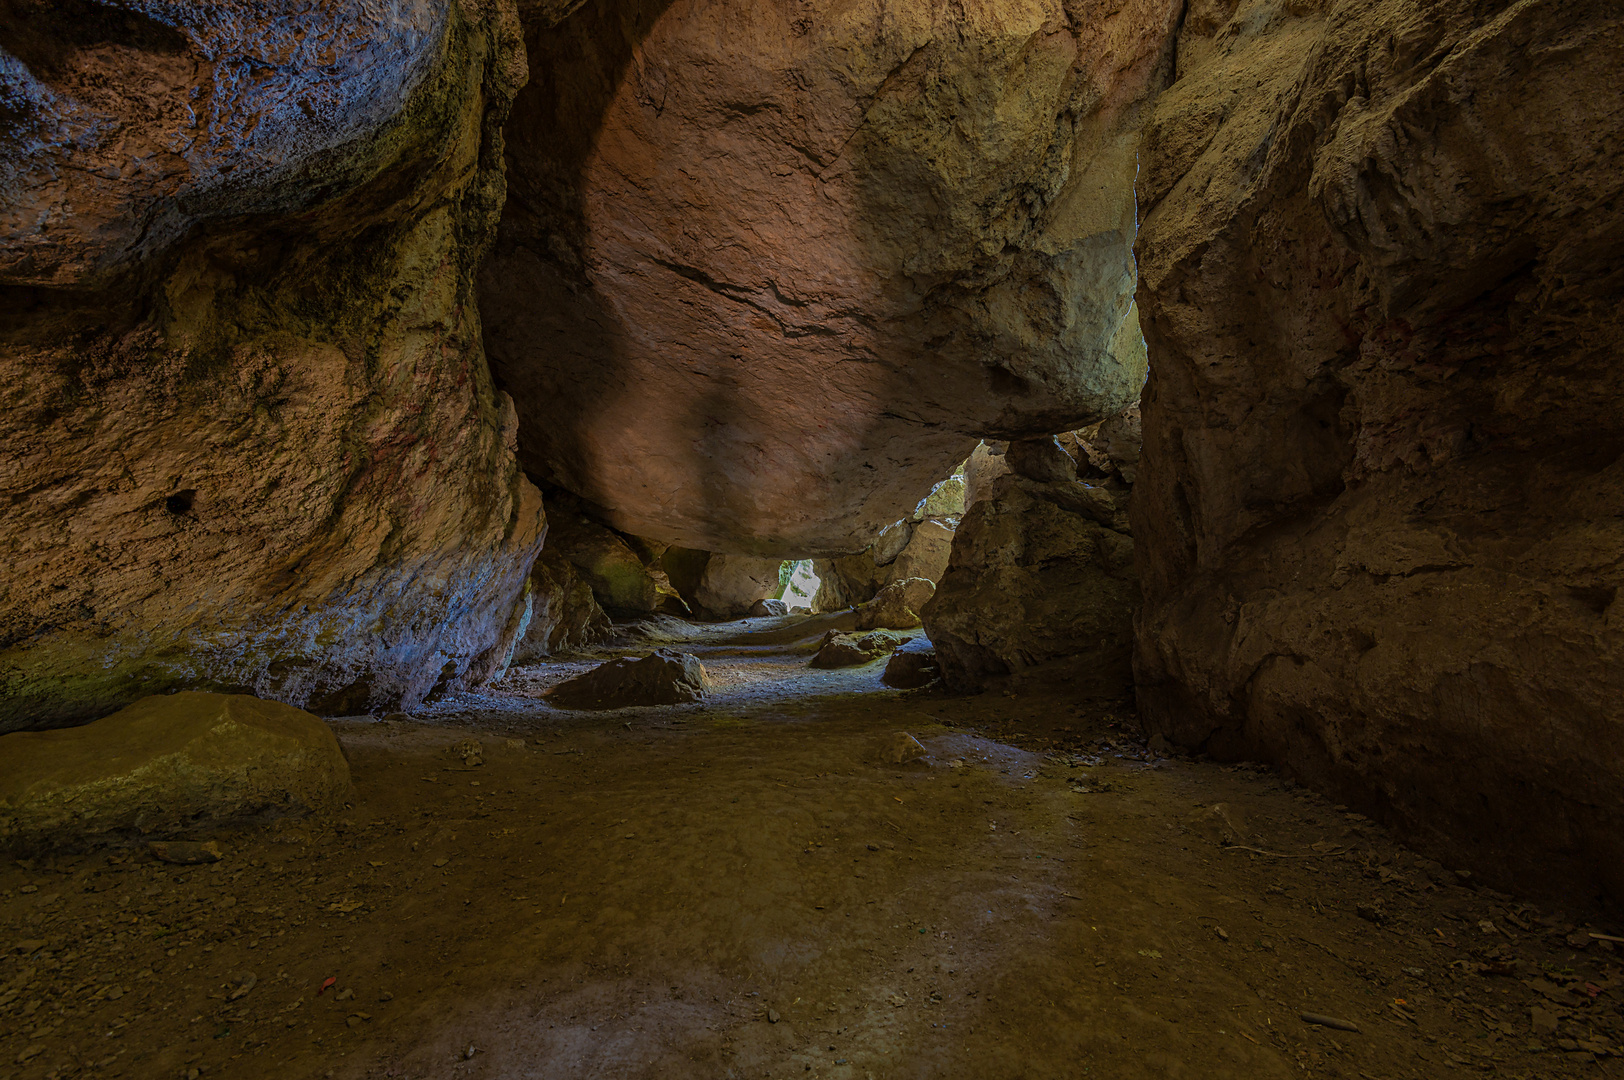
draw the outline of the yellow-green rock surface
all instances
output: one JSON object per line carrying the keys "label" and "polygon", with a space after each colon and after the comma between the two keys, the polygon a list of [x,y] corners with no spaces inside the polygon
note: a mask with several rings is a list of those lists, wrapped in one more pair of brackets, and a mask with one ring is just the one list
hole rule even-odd
{"label": "yellow-green rock surface", "polygon": [[294,707],[249,696],[186,692],[147,697],[108,717],[80,727],[39,732],[16,732],[0,736],[0,841],[15,844],[73,841],[102,834],[132,832],[147,834],[174,832],[201,821],[239,818],[266,812],[300,812],[340,806],[350,786],[349,769],[334,735],[317,717]]}

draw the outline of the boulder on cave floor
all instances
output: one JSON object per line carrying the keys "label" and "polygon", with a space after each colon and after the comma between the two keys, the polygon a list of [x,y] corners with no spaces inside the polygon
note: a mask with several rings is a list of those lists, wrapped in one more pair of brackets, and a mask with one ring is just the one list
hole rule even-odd
{"label": "boulder on cave floor", "polygon": [[935,646],[945,682],[954,691],[978,690],[989,679],[1062,659],[1075,661],[1068,668],[1089,684],[1089,693],[1122,694],[1132,685],[1131,661],[1133,612],[1139,596],[1132,541],[1116,496],[1104,488],[1076,481],[1042,483],[1011,474],[995,480],[987,497],[974,503],[959,526],[949,567],[921,614],[927,634]]}
{"label": "boulder on cave floor", "polygon": [[632,707],[687,704],[704,700],[710,689],[710,680],[701,662],[693,655],[670,649],[659,649],[642,658],[623,657],[607,662],[588,672],[559,684],[546,696],[549,703],[562,708],[602,710]]}
{"label": "boulder on cave floor", "polygon": [[767,617],[780,617],[790,613],[790,609],[782,600],[774,599],[760,599],[749,610],[748,617],[754,618]]}
{"label": "boulder on cave floor", "polygon": [[320,719],[292,706],[243,695],[184,692],[147,697],[99,721],[78,727],[0,735],[0,842],[8,846],[75,845],[101,836],[173,834],[207,823],[276,814],[339,809],[351,786],[348,766],[334,735]]}
{"label": "boulder on cave floor", "polygon": [[874,661],[912,640],[913,636],[905,636],[883,631],[874,631],[864,634],[845,633],[832,629],[823,638],[818,652],[811,661],[811,667],[829,669],[864,665]]}
{"label": "boulder on cave floor", "polygon": [[881,589],[872,600],[858,607],[856,628],[861,631],[880,629],[903,630],[914,629],[922,624],[918,613],[934,594],[936,585],[929,578],[911,577],[895,581]]}
{"label": "boulder on cave floor", "polygon": [[925,637],[920,637],[901,646],[891,655],[881,679],[888,686],[899,689],[913,689],[929,685],[941,677],[939,662],[931,641]]}

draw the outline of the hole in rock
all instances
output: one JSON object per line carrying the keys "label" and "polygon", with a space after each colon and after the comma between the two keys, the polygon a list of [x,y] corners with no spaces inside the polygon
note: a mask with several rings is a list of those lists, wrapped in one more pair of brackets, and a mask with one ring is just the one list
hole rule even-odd
{"label": "hole in rock", "polygon": [[191,512],[195,501],[196,493],[195,489],[182,489],[166,497],[165,502],[165,509],[170,513],[176,515],[185,515]]}

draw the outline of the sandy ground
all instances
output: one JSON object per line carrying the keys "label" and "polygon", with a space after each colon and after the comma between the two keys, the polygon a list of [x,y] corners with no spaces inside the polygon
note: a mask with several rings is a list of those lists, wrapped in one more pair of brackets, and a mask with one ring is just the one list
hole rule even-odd
{"label": "sandy ground", "polygon": [[[1157,758],[1142,750],[1121,703],[1082,704],[1024,687],[967,698],[883,689],[881,666],[815,673],[805,663],[823,620],[689,630],[678,623],[644,630],[646,642],[682,641],[714,671],[719,691],[708,705],[587,714],[554,711],[534,696],[590,660],[520,670],[489,694],[441,702],[404,721],[334,720],[354,774],[354,801],[341,818],[292,820],[216,834],[227,855],[215,865],[178,868],[133,847],[7,865],[0,876],[0,1076],[488,1078],[1253,1078],[1618,1077],[1624,985],[1607,927],[1495,893],[1400,848],[1368,823],[1257,769]],[[883,747],[901,730],[917,736],[929,756],[904,768],[883,763]],[[1357,1032],[1309,1025],[1304,1011],[1348,1022]]]}

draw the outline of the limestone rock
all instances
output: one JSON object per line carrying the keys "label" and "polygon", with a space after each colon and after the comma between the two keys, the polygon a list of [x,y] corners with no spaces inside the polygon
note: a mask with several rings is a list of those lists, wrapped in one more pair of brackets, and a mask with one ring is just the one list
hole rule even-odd
{"label": "limestone rock", "polygon": [[669,649],[659,649],[642,658],[620,658],[607,662],[588,672],[559,684],[545,696],[549,703],[561,708],[597,710],[647,706],[686,704],[701,701],[709,694],[710,682],[702,663],[692,655]]}
{"label": "limestone rock", "polygon": [[701,550],[806,558],[860,550],[929,484],[963,460],[976,439],[1063,431],[1113,412],[1139,394],[1145,359],[1132,313],[1135,178],[1141,106],[1165,80],[1168,37],[1183,6],[1176,0],[1136,0],[1092,7],[1063,0],[956,6],[929,0],[810,0],[792,5],[721,1],[586,6],[552,30],[526,29],[532,75],[506,131],[509,199],[498,244],[479,281],[492,367],[520,404],[523,460],[531,475],[589,498],[617,530]]}
{"label": "limestone rock", "polygon": [[103,719],[79,727],[39,732],[16,732],[0,736],[0,843],[13,847],[70,844],[103,836],[182,833],[198,825],[263,815],[340,809],[351,785],[347,763],[332,732],[317,717],[290,706],[241,695],[183,692],[147,697]]}
{"label": "limestone rock", "polygon": [[0,350],[0,731],[83,722],[168,688],[237,689],[331,713],[414,706],[435,688],[469,688],[502,666],[522,612],[524,583],[545,527],[540,498],[515,461],[518,417],[488,376],[472,286],[474,270],[502,207],[501,128],[526,64],[513,9],[498,3],[369,5],[356,0],[258,4],[51,4],[27,0],[8,9],[0,170],[0,285],[6,317]]}
{"label": "limestone rock", "polygon": [[1004,459],[1005,465],[1018,476],[1044,483],[1062,483],[1077,479],[1077,464],[1055,438],[1015,440],[1009,443]]}
{"label": "limestone rock", "polygon": [[917,522],[932,518],[950,518],[955,519],[963,514],[965,506],[965,482],[962,475],[953,475],[937,484],[928,496],[918,504],[913,515],[913,521]]}
{"label": "limestone rock", "polygon": [[750,609],[748,615],[753,618],[768,617],[781,617],[789,613],[790,609],[782,600],[774,599],[763,599],[757,601]]}
{"label": "limestone rock", "polygon": [[948,686],[956,690],[978,689],[986,679],[1067,657],[1089,672],[1086,686],[1079,682],[1078,691],[1113,696],[1131,690],[1132,619],[1138,592],[1131,537],[1085,512],[1097,506],[1082,483],[1042,484],[1008,475],[996,493],[973,504],[960,525],[948,568],[921,614]]}
{"label": "limestone rock", "polygon": [[935,651],[927,637],[920,637],[901,646],[892,654],[882,676],[882,680],[886,685],[900,689],[913,689],[926,686],[940,679],[940,668]]}
{"label": "limestone rock", "polygon": [[934,582],[940,578],[947,566],[954,536],[954,530],[943,522],[935,519],[928,519],[916,525],[907,545],[894,561],[887,576],[889,584],[908,579],[923,579]]}
{"label": "limestone rock", "polygon": [[893,582],[880,590],[871,601],[859,607],[856,627],[859,631],[878,629],[907,630],[922,625],[918,613],[934,594],[936,585],[926,578],[907,578]]}
{"label": "limestone rock", "polygon": [[831,629],[822,640],[819,650],[809,664],[815,668],[830,669],[868,664],[893,651],[902,644],[912,640],[912,636],[903,636],[878,630],[862,634],[846,633]]}
{"label": "limestone rock", "polygon": [[588,517],[579,503],[563,497],[551,505],[547,550],[568,561],[588,584],[602,609],[615,616],[636,617],[659,613],[688,615],[688,606],[672,586],[660,563],[665,548],[652,548],[639,538],[624,536]]}
{"label": "limestone rock", "polygon": [[597,600],[590,586],[570,562],[553,550],[544,549],[533,565],[530,578],[532,614],[527,630],[514,651],[513,662],[522,664],[591,647],[608,640],[613,634],[612,624]]}
{"label": "limestone rock", "polygon": [[1179,79],[1160,100],[1146,142],[1140,304],[1155,363],[1143,400],[1144,448],[1131,511],[1146,595],[1138,649],[1139,698],[1149,730],[1222,758],[1270,759],[1298,779],[1368,811],[1450,862],[1524,889],[1624,896],[1624,607],[1624,493],[1616,448],[1624,443],[1624,314],[1618,278],[1624,231],[1624,117],[1617,91],[1624,11],[1608,0],[1481,5],[1461,0],[1375,0],[1353,4],[1245,3],[1187,23],[1178,44]]}
{"label": "limestone rock", "polygon": [[776,598],[782,590],[779,580],[779,572],[782,560],[712,553],[706,563],[693,597],[693,607],[700,616],[713,619],[729,619],[745,616],[758,600]]}
{"label": "limestone rock", "polygon": [[984,442],[977,446],[966,463],[965,476],[965,502],[966,508],[990,495],[993,482],[1009,473],[1010,469],[1006,460],[1008,444],[1003,442]]}
{"label": "limestone rock", "polygon": [[883,567],[892,563],[907,547],[914,531],[912,521],[903,520],[894,523],[881,533],[869,550],[871,560],[876,567]]}

